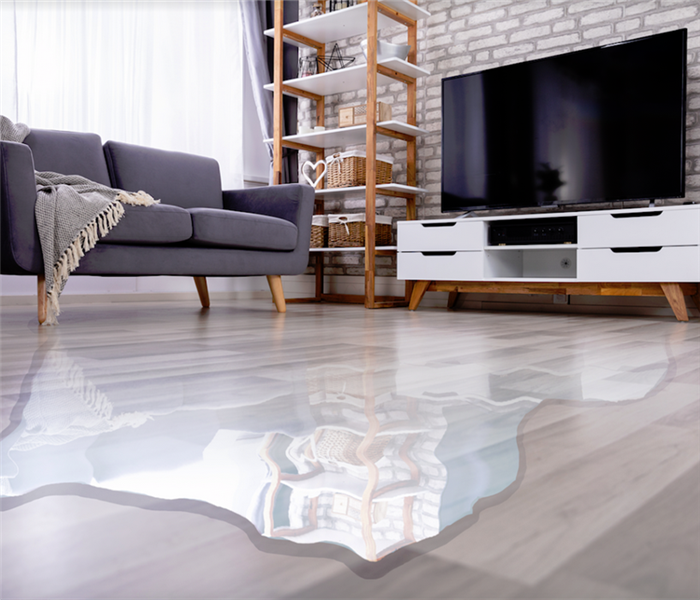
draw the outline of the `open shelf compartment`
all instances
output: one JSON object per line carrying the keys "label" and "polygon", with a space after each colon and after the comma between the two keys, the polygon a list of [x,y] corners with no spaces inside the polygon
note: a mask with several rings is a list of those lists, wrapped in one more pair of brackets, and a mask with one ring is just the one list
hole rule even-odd
{"label": "open shelf compartment", "polygon": [[[366,87],[367,75],[367,63],[299,78],[285,80],[283,85],[309,93],[325,96],[354,91]],[[377,63],[403,75],[415,78],[430,75],[428,71],[406,61],[395,58],[389,58]],[[388,85],[397,81],[389,76],[377,73],[377,85]],[[274,91],[274,84],[266,84],[263,89]],[[292,90],[285,88],[284,93],[291,96],[296,96]]]}
{"label": "open shelf compartment", "polygon": [[557,247],[517,249],[507,248],[488,248],[485,252],[484,268],[485,272],[485,279],[515,278],[534,279],[575,279],[577,275],[577,252],[575,248],[558,246]]}
{"label": "open shelf compartment", "polygon": [[[349,145],[366,144],[366,124],[342,128],[330,129],[303,134],[296,134],[283,137],[283,141],[294,142],[322,148],[332,148]],[[392,131],[402,134],[415,136],[427,134],[427,130],[400,121],[392,120],[377,123],[377,126]],[[274,139],[266,138],[264,143],[273,143]],[[377,137],[391,137],[378,132]]]}

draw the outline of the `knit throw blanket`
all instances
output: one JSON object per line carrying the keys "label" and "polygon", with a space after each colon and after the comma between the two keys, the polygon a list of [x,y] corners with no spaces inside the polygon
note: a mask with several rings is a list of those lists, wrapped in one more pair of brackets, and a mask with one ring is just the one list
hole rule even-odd
{"label": "knit throw blanket", "polygon": [[[81,258],[96,245],[98,239],[108,234],[118,223],[125,213],[122,204],[149,206],[159,202],[143,191],[131,193],[105,186],[77,175],[64,175],[51,172],[36,172],[37,195],[35,214],[44,263],[47,300],[47,318],[43,325],[55,325],[60,312],[59,299],[70,275],[78,266]],[[15,125],[5,117],[0,117],[0,139],[21,142],[29,133],[29,128],[22,124]]]}

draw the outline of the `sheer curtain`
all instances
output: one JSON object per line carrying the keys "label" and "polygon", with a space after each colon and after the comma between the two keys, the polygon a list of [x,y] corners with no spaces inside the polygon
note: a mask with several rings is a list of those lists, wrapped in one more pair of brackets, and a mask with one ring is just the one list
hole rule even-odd
{"label": "sheer curtain", "polygon": [[243,80],[244,56],[240,12],[236,1],[207,0],[189,1],[38,0],[34,2],[0,1],[1,65],[0,112],[11,119],[32,127],[96,132],[103,138],[210,156],[220,161],[224,189],[243,187]]}

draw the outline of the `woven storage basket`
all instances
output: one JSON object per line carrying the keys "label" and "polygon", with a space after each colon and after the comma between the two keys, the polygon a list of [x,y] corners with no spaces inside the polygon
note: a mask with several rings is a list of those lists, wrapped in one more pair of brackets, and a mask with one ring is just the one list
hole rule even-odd
{"label": "woven storage basket", "polygon": [[[366,185],[366,153],[358,151],[349,151],[343,153],[339,153],[326,157],[327,169],[326,178],[327,188],[338,188],[360,186]],[[393,157],[377,155],[376,184],[387,184],[392,182]]]}
{"label": "woven storage basket", "polygon": [[[364,213],[356,214],[329,215],[329,247],[363,247],[365,244],[365,231],[366,217]],[[390,216],[377,215],[375,218],[375,244],[379,246],[390,245],[392,237],[392,220]]]}
{"label": "woven storage basket", "polygon": [[327,215],[315,215],[312,217],[311,238],[310,248],[323,248],[328,247],[328,235],[329,219]]}
{"label": "woven storage basket", "polygon": [[[329,461],[345,463],[358,466],[364,464],[358,454],[358,450],[364,438],[356,434],[347,431],[322,428],[315,443],[316,457],[323,462]],[[385,435],[374,439],[364,452],[364,456],[373,463],[379,462],[391,437]]]}

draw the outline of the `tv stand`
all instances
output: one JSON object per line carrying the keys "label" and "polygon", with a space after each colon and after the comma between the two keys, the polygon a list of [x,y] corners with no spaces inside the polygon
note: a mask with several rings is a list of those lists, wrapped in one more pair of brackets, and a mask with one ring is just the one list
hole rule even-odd
{"label": "tv stand", "polygon": [[398,223],[398,278],[415,281],[409,305],[415,311],[427,291],[450,291],[448,305],[453,305],[459,293],[491,293],[642,296],[665,296],[679,322],[689,320],[684,296],[689,295],[700,310],[700,204],[679,206],[570,212],[576,223],[576,243],[514,244],[489,244],[489,230],[503,221],[556,218],[561,214],[546,214],[403,222]]}

